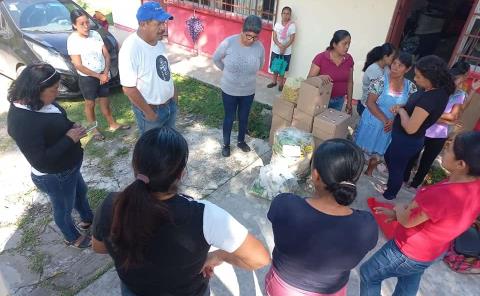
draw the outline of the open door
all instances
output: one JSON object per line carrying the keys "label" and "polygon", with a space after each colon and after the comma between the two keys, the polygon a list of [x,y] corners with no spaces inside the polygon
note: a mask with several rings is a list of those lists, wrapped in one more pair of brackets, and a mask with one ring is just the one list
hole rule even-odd
{"label": "open door", "polygon": [[387,35],[386,42],[389,42],[393,44],[398,48],[401,40],[407,18],[411,10],[414,1],[408,0],[397,0],[397,3],[393,15],[388,34]]}

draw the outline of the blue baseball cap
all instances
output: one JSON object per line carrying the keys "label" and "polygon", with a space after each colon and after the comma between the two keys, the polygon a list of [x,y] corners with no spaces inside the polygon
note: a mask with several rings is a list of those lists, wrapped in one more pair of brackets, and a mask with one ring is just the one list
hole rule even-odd
{"label": "blue baseball cap", "polygon": [[136,17],[139,22],[147,21],[152,20],[156,20],[162,22],[173,19],[173,16],[165,11],[158,2],[146,2],[140,6],[137,12]]}

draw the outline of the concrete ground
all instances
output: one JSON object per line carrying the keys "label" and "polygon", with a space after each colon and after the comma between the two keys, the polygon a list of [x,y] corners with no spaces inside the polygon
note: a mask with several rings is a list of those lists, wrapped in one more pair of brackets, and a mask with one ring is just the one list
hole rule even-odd
{"label": "concrete ground", "polygon": [[[0,295],[120,295],[118,278],[108,256],[95,254],[90,250],[80,251],[64,246],[58,230],[52,221],[48,200],[34,188],[29,176],[29,165],[6,134],[6,113],[8,106],[5,99],[7,81],[0,75],[0,166],[5,169],[0,170]],[[219,155],[221,135],[220,129],[205,128],[191,116],[181,116],[178,120],[178,127],[189,142],[191,154],[189,159],[188,172],[182,191],[197,198],[205,198],[224,208],[242,223],[272,251],[274,246],[271,228],[266,216],[270,202],[250,195],[247,190],[256,177],[261,166],[269,162],[271,150],[265,141],[247,138],[254,150],[245,154],[233,148],[233,156],[226,160]],[[82,171],[90,190],[97,192],[119,190],[132,180],[130,165],[131,149],[137,137],[133,130],[103,143],[95,143],[97,155],[86,156]],[[478,276],[457,274],[448,269],[444,263],[436,262],[424,275],[418,295],[460,295],[464,296],[478,295],[479,285]],[[237,296],[263,295],[264,277],[269,268],[264,268],[254,272],[248,272],[224,264],[215,269],[216,276],[211,281],[212,294],[216,296]],[[219,74],[205,57],[194,57],[176,48],[171,49],[172,70],[186,74],[207,82],[218,83]],[[374,178],[362,176],[358,184],[358,197],[352,207],[367,210],[366,198],[379,195],[373,186],[385,180],[385,176],[380,174]],[[348,296],[358,295],[359,280],[358,267],[352,271],[348,287]],[[263,88],[269,80],[260,81],[256,99],[266,102],[277,93]],[[384,295],[391,295],[395,279],[384,281],[382,289]],[[408,202],[413,196],[412,192],[402,190],[398,198],[399,202]],[[19,218],[28,208],[27,223],[18,225]],[[376,250],[386,241],[381,234]],[[200,71],[195,67],[204,67]]]}

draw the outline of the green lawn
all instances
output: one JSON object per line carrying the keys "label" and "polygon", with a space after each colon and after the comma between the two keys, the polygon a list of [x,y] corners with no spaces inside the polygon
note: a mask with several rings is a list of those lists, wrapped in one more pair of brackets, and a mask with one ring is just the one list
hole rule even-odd
{"label": "green lawn", "polygon": [[[221,128],[224,115],[220,89],[192,78],[178,75],[174,75],[175,85],[179,92],[179,105],[180,111],[184,114],[191,114],[196,115],[197,119],[207,126],[217,128]],[[135,121],[129,100],[122,92],[121,89],[114,89],[110,96],[112,111],[115,119],[122,124],[133,124]],[[249,133],[252,137],[263,138],[268,138],[270,126],[270,122],[262,113],[262,109],[272,109],[268,106],[254,101],[251,112],[249,122]],[[84,105],[82,99],[78,99],[59,102],[66,110],[71,120],[86,124],[84,113]],[[99,124],[100,130],[104,130],[108,128],[107,122],[100,112],[99,108],[96,108],[97,119]],[[104,132],[104,135],[108,138],[114,137],[114,133],[110,132]]]}

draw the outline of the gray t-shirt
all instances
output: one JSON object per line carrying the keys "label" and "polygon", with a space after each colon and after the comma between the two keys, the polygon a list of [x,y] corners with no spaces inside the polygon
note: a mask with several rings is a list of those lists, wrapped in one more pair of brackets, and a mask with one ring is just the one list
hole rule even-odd
{"label": "gray t-shirt", "polygon": [[216,50],[213,56],[214,63],[223,73],[221,80],[221,87],[222,91],[229,95],[236,96],[248,96],[255,93],[256,79],[256,73],[264,66],[265,54],[264,47],[260,41],[256,41],[250,46],[243,46],[240,42],[240,35],[238,34],[225,38]]}
{"label": "gray t-shirt", "polygon": [[368,91],[370,83],[374,80],[378,79],[382,77],[383,77],[384,72],[386,70],[388,74],[389,69],[387,65],[385,68],[381,68],[377,63],[373,63],[368,67],[364,73],[362,81],[362,93],[361,102],[365,107],[368,96],[369,91]]}

